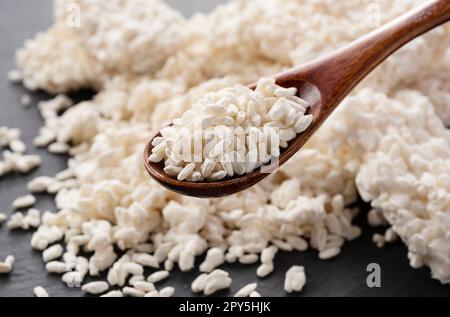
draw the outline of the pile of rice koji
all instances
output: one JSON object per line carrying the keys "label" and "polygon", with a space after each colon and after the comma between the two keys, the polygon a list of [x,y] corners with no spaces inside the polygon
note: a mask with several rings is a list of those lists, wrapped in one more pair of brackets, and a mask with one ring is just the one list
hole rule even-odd
{"label": "pile of rice koji", "polygon": [[[143,168],[142,153],[145,145],[154,133],[174,118],[179,117],[206,93],[237,84],[246,84],[307,61],[341,46],[374,29],[367,22],[371,0],[334,1],[328,0],[236,0],[221,6],[209,14],[197,14],[188,20],[158,0],[65,1],[55,1],[55,24],[47,31],[26,42],[16,55],[26,88],[62,94],[84,86],[99,91],[92,100],[74,105],[61,115],[47,115],[40,137],[48,141],[39,145],[67,144],[71,155],[67,179],[53,179],[51,192],[56,192],[57,213],[46,212],[32,240],[33,247],[42,250],[63,239],[65,251],[60,263],[49,266],[64,275],[64,282],[82,281],[87,274],[94,276],[107,270],[109,285],[125,286],[127,276],[137,277],[132,282],[142,288],[122,290],[128,295],[157,294],[141,281],[142,266],[157,267],[161,265],[169,272],[175,264],[183,271],[193,270],[196,257],[208,252],[205,273],[192,288],[208,293],[217,286],[227,287],[227,273],[214,269],[224,262],[262,263],[258,275],[265,276],[273,270],[273,258],[277,249],[302,251],[309,247],[317,249],[322,259],[338,255],[346,240],[358,238],[361,229],[351,224],[358,210],[345,207],[357,200],[358,194],[374,207],[369,216],[372,224],[390,223],[386,241],[395,232],[407,246],[412,267],[429,266],[434,277],[444,283],[450,283],[450,133],[443,123],[450,124],[450,26],[444,25],[409,44],[389,59],[352,93],[306,146],[267,180],[242,193],[221,199],[203,200],[180,196],[164,189],[150,179]],[[382,24],[425,1],[398,0],[394,7],[389,0],[379,0]],[[83,17],[80,28],[67,26],[66,6],[73,1],[80,6]],[[297,285],[289,285],[289,290],[301,289],[305,281],[303,267],[289,272],[296,275]],[[61,263],[78,265],[77,276]],[[80,250],[94,253],[89,259],[79,256]],[[85,288],[106,291],[103,283]],[[114,250],[115,245],[126,253],[120,259]],[[248,295],[255,291],[251,284],[241,292]],[[171,296],[171,289],[159,292]]]}

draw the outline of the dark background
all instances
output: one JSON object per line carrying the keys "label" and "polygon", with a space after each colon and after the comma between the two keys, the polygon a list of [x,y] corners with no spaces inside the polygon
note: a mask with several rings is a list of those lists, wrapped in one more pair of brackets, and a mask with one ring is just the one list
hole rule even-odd
{"label": "dark background", "polygon": [[[257,264],[249,266],[237,265],[224,265],[225,269],[230,272],[233,282],[231,289],[217,294],[229,296],[246,284],[258,280],[258,291],[264,296],[286,296],[283,287],[285,271],[292,265],[302,265],[306,267],[307,283],[302,293],[295,295],[308,296],[450,296],[450,287],[442,285],[437,281],[430,278],[429,268],[413,269],[408,264],[406,247],[399,241],[380,250],[370,241],[375,229],[367,228],[365,217],[367,206],[361,203],[362,211],[357,221],[363,228],[363,235],[355,241],[346,243],[340,256],[328,261],[319,261],[316,251],[312,250],[301,253],[279,253],[276,259],[275,272],[265,279],[257,279],[256,272]],[[33,37],[36,32],[43,31],[51,24],[52,12],[50,0],[0,0],[0,126],[17,127],[22,129],[22,138],[28,145],[28,153],[38,153],[43,159],[42,166],[28,175],[10,175],[0,180],[0,212],[12,214],[11,203],[16,197],[27,194],[26,185],[27,181],[39,175],[53,175],[66,167],[66,157],[50,154],[43,150],[35,149],[32,145],[32,141],[42,123],[36,104],[36,102],[50,97],[42,93],[30,93],[34,101],[30,108],[24,109],[20,104],[20,97],[26,92],[23,87],[9,83],[6,76],[7,72],[14,68],[14,53],[16,48],[20,47],[25,39]],[[15,254],[16,263],[10,275],[0,275],[0,296],[33,296],[33,288],[38,285],[45,287],[51,296],[82,296],[81,290],[65,287],[58,276],[49,274],[45,271],[40,252],[31,249],[30,244],[31,232],[9,231],[4,223],[0,228],[0,261],[9,254]],[[158,286],[175,286],[175,296],[191,296],[190,284],[199,272],[180,273],[176,268],[169,278]],[[166,0],[170,5],[189,16],[197,10],[207,12],[225,0]],[[371,288],[366,287],[367,265],[373,262],[380,264],[382,288]],[[39,196],[37,209],[56,211],[51,196]],[[76,95],[75,99],[86,98],[86,95]]]}

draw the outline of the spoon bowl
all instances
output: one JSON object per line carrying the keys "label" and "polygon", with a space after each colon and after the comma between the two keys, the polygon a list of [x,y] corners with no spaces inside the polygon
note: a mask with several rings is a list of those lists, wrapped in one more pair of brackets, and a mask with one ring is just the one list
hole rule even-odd
{"label": "spoon bowl", "polygon": [[[152,153],[153,147],[152,142],[148,142],[144,152],[144,164],[149,174],[160,184],[170,190],[184,195],[205,198],[221,197],[231,195],[246,189],[258,183],[271,174],[267,172],[261,172],[261,168],[256,169],[251,173],[233,177],[227,177],[219,181],[211,182],[204,181],[200,182],[196,182],[180,181],[175,178],[168,175],[164,172],[164,161],[156,163],[150,162],[149,158]],[[297,149],[301,148],[318,128],[323,121],[319,120],[321,118],[320,113],[322,104],[319,90],[312,84],[302,81],[282,81],[286,73],[275,76],[278,85],[285,87],[295,87],[299,90],[297,95],[306,101],[310,104],[306,114],[313,114],[313,120],[308,129],[289,142],[287,148],[281,150],[280,157],[272,163],[280,166],[296,153]],[[270,170],[274,169],[269,165],[265,165]],[[159,132],[154,138],[161,136]],[[253,89],[255,85],[248,86]]]}
{"label": "spoon bowl", "polygon": [[[293,87],[297,88],[297,95],[309,103],[308,113],[313,115],[313,121],[306,131],[299,134],[289,143],[287,148],[281,149],[279,158],[275,162],[275,168],[283,164],[299,151],[340,103],[351,91],[356,85],[389,56],[405,44],[422,34],[450,20],[450,0],[433,0],[338,50],[306,64],[274,76],[276,84],[286,88]],[[164,172],[164,162],[154,163],[148,161],[153,148],[151,140],[145,149],[144,156],[145,166],[148,172],[158,183],[172,191],[185,195],[206,198],[227,196],[244,190],[256,184],[271,174],[263,171],[259,168],[252,172],[241,176],[229,177],[219,181],[211,182],[197,182],[179,181]],[[256,85],[251,85],[250,88],[254,89]],[[158,133],[155,137],[162,136]]]}

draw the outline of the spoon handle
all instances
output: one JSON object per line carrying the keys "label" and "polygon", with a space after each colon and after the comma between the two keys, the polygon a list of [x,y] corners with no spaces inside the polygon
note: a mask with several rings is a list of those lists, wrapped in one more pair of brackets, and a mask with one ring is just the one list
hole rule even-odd
{"label": "spoon handle", "polygon": [[322,115],[326,118],[353,88],[377,66],[398,49],[415,38],[450,19],[450,0],[433,0],[385,25],[361,38],[330,54],[294,69],[283,75],[285,81],[301,80],[309,82],[318,87],[321,93],[322,109]]}

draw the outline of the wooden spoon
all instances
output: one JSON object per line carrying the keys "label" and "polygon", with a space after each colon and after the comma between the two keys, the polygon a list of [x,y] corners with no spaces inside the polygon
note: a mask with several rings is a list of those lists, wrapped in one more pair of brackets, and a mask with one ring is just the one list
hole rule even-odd
{"label": "wooden spoon", "polygon": [[[325,56],[275,76],[277,84],[284,87],[294,87],[298,89],[298,95],[311,105],[309,111],[314,117],[313,121],[309,128],[289,143],[288,147],[281,152],[279,159],[279,165],[283,164],[297,152],[311,137],[338,105],[363,78],[367,76],[372,70],[398,49],[415,38],[449,20],[450,16],[450,0],[434,0],[410,12],[340,49]],[[145,166],[150,175],[163,186],[173,191],[186,195],[204,198],[226,196],[246,189],[256,184],[269,175],[268,173],[261,173],[260,168],[251,173],[215,182],[197,182],[179,181],[163,172],[164,162],[152,163],[148,160],[153,148],[150,141],[146,148],[144,155]]]}

